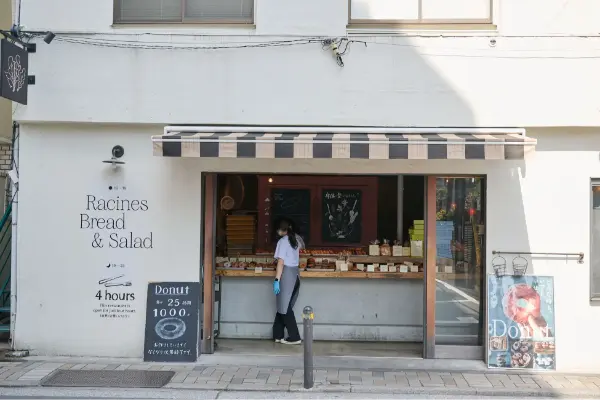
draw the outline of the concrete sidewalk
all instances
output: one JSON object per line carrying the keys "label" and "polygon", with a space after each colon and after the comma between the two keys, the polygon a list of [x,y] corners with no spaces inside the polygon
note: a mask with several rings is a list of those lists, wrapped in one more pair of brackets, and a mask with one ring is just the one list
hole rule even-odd
{"label": "concrete sidewalk", "polygon": [[[470,372],[380,369],[376,368],[328,368],[315,370],[315,383],[313,392],[426,394],[471,395],[570,397],[600,398],[600,375],[570,375],[551,373],[536,374],[524,371],[474,371]],[[151,370],[174,371],[175,375],[164,388],[224,391],[254,391],[303,392],[303,370],[296,368],[280,368],[249,365],[211,365],[134,362],[122,363],[118,360],[88,359],[44,359],[32,357],[24,360],[0,363],[0,386],[40,386],[44,380],[57,370]],[[247,357],[247,364],[252,364],[252,357]]]}

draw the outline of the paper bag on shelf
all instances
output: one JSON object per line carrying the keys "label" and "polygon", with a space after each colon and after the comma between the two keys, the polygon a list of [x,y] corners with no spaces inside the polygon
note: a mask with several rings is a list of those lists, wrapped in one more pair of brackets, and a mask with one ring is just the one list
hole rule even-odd
{"label": "paper bag on shelf", "polygon": [[367,264],[367,272],[375,272],[375,266],[373,264],[369,264],[368,266]]}
{"label": "paper bag on shelf", "polygon": [[380,254],[379,244],[372,244],[370,245],[369,246],[369,255],[372,256],[379,256]]}
{"label": "paper bag on shelf", "polygon": [[335,261],[336,267],[336,271],[348,271],[348,262],[345,260],[337,260]]}
{"label": "paper bag on shelf", "polygon": [[380,272],[388,272],[389,270],[388,264],[380,264],[379,269],[380,267]]}
{"label": "paper bag on shelf", "polygon": [[410,252],[412,257],[423,257],[423,241],[419,240],[415,241],[411,241],[410,244],[411,242]]}
{"label": "paper bag on shelf", "polygon": [[410,271],[411,273],[415,273],[419,272],[418,265],[411,265],[410,267]]}
{"label": "paper bag on shelf", "polygon": [[411,248],[406,246],[403,246],[402,249],[402,256],[406,257],[410,257],[411,255]]}
{"label": "paper bag on shelf", "polygon": [[403,247],[399,245],[395,245],[393,246],[392,247],[392,256],[397,257],[403,256]]}

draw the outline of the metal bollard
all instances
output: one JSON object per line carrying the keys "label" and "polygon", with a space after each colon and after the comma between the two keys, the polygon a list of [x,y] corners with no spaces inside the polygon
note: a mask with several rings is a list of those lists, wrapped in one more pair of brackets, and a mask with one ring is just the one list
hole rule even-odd
{"label": "metal bollard", "polygon": [[304,389],[311,389],[314,384],[313,357],[313,351],[312,347],[313,341],[313,327],[314,313],[312,307],[306,306],[303,310],[303,322],[304,366]]}

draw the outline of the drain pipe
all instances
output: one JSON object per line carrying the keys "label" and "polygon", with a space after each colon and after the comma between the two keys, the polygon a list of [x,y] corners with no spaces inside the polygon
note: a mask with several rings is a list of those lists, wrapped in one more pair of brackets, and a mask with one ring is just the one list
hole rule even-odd
{"label": "drain pipe", "polygon": [[[18,194],[18,181],[11,179],[12,193],[11,245],[11,269],[10,286],[11,290],[10,297],[10,306],[11,310],[10,319],[10,340],[11,350],[15,352],[15,331],[17,312],[17,240]],[[18,123],[14,122],[13,125],[12,152],[11,168],[18,177],[19,141],[19,135],[20,131]]]}

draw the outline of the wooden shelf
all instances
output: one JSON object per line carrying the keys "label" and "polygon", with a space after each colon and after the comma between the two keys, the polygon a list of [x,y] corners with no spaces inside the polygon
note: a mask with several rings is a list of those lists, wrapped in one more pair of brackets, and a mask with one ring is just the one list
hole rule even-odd
{"label": "wooden shelf", "polygon": [[[354,263],[400,263],[404,262],[423,263],[424,261],[423,257],[395,256],[379,256],[357,255],[342,256],[347,258]],[[314,255],[300,254],[300,259],[317,258],[326,258],[332,260],[338,259],[338,255],[333,254],[325,255]],[[269,254],[249,255],[240,255],[240,257],[274,257],[273,253]]]}
{"label": "wooden shelf", "polygon": [[356,263],[399,263],[406,262],[419,263],[423,263],[423,257],[394,256],[372,256],[354,255],[352,256],[348,256],[349,261]]}
{"label": "wooden shelf", "polygon": [[[370,272],[350,271],[346,272],[330,271],[326,272],[320,271],[300,271],[300,276],[303,278],[335,278],[366,279],[393,279],[397,280],[404,279],[423,279],[423,273],[421,272],[408,273],[378,272]],[[261,273],[256,273],[252,270],[230,269],[216,269],[216,276],[233,277],[275,277],[275,271],[264,271]]]}
{"label": "wooden shelf", "polygon": [[[363,279],[423,279],[423,272],[409,272],[405,273],[395,272],[370,272],[350,271],[346,272],[330,271],[309,271],[300,271],[301,278],[340,278]],[[275,277],[275,270],[265,270],[261,273],[255,273],[254,270],[230,269],[216,269],[216,276],[233,277]],[[449,280],[455,280],[468,279],[470,275],[463,273],[437,273],[435,278],[442,281]]]}

